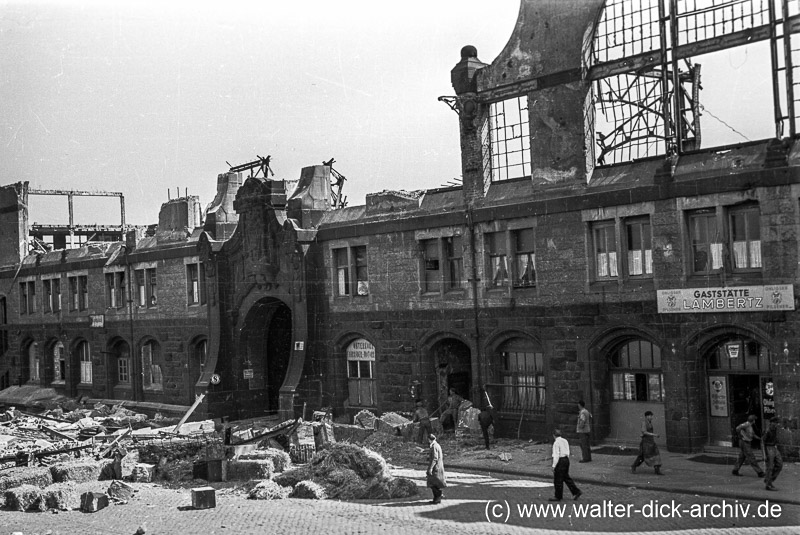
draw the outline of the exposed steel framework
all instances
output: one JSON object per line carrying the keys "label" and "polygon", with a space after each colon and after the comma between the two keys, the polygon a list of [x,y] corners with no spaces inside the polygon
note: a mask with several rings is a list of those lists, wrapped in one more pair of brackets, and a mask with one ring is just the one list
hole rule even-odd
{"label": "exposed steel framework", "polygon": [[593,36],[584,52],[587,77],[592,83],[591,105],[587,107],[587,126],[594,130],[593,159],[598,165],[611,164],[649,156],[680,153],[700,148],[700,66],[692,62],[692,57],[768,40],[771,56],[772,94],[776,137],[795,136],[797,122],[796,71],[799,57],[800,6],[797,0],[607,0],[595,24]]}

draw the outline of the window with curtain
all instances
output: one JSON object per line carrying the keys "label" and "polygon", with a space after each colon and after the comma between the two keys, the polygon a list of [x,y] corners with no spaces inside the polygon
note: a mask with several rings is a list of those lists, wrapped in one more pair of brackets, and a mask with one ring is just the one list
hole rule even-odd
{"label": "window with curtain", "polygon": [[721,232],[717,223],[716,210],[710,209],[691,213],[688,218],[689,226],[689,236],[691,244],[692,264],[693,274],[706,274],[719,271],[723,268],[723,248]]}
{"label": "window with curtain", "polygon": [[533,229],[521,229],[513,232],[513,237],[515,249],[515,255],[516,265],[514,287],[530,287],[535,285],[535,261],[534,238],[534,233]]}
{"label": "window with curtain", "polygon": [[649,219],[637,219],[625,220],[627,256],[627,272],[630,277],[647,277],[652,276],[653,272],[652,259],[652,238],[651,227]]}
{"label": "window with curtain", "polygon": [[758,206],[749,206],[741,208],[731,209],[729,213],[729,220],[731,241],[732,265],[734,270],[753,270],[762,268],[760,229],[760,214]]}
{"label": "window with curtain", "polygon": [[88,342],[86,341],[80,341],[76,347],[78,358],[80,365],[80,383],[85,384],[91,384],[93,379],[93,374],[92,359]]}
{"label": "window with curtain", "polygon": [[614,279],[619,276],[618,267],[617,244],[616,240],[615,223],[612,221],[595,223],[592,227],[592,233],[595,256],[595,273],[596,279]]}
{"label": "window with curtain", "polygon": [[505,232],[494,232],[484,234],[486,252],[488,259],[488,267],[489,271],[488,284],[489,287],[496,288],[507,286],[509,277],[507,261],[508,255]]}

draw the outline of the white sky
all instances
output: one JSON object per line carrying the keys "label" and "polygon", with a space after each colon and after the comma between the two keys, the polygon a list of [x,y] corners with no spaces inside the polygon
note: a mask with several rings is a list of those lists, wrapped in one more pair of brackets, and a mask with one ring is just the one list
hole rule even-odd
{"label": "white sky", "polygon": [[[335,158],[334,167],[348,178],[344,191],[350,205],[363,204],[365,193],[391,189],[436,188],[461,174],[457,115],[436,97],[453,94],[449,71],[459,60],[462,45],[476,45],[480,59],[488,63],[500,52],[512,33],[519,7],[518,0],[491,2],[468,0],[386,2],[373,0],[227,2],[130,2],[0,2],[0,185],[27,180],[36,188],[123,191],[129,224],[155,223],[160,205],[188,188],[189,194],[199,195],[203,207],[214,198],[217,175],[234,166],[271,154],[275,178],[297,180],[301,168]],[[103,214],[75,213],[78,222],[90,223],[87,217],[109,215],[100,222],[119,222],[118,211],[113,201]],[[39,214],[40,222],[66,218]]]}
{"label": "white sky", "polygon": [[[229,168],[270,154],[276,179],[297,180],[301,168],[335,158],[334,167],[348,178],[344,191],[350,206],[364,204],[364,194],[389,189],[422,189],[439,187],[461,174],[457,115],[436,97],[454,94],[449,77],[464,45],[476,45],[481,60],[490,64],[511,37],[519,8],[519,0],[407,0],[403,2],[345,0],[185,2],[167,1],[0,1],[0,185],[27,180],[35,188],[121,191],[125,196],[128,224],[156,223],[160,204],[185,192],[199,196],[204,208],[214,197],[217,175]],[[694,59],[703,65],[704,147],[772,136],[770,90],[767,48],[760,44]],[[76,222],[119,223],[118,201],[107,199],[89,203],[76,201]],[[40,223],[66,222],[66,199],[31,196],[32,219]]]}

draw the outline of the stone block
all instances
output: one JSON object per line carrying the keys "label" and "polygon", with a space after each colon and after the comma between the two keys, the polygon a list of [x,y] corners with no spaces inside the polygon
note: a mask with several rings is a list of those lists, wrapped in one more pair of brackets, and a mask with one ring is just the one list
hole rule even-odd
{"label": "stone block", "polygon": [[227,480],[242,480],[246,481],[253,480],[269,479],[274,471],[274,464],[272,459],[265,459],[241,460],[227,461]]}
{"label": "stone block", "polygon": [[131,474],[131,481],[138,482],[152,482],[155,477],[156,464],[138,463],[133,467]]}
{"label": "stone block", "polygon": [[132,498],[135,491],[132,486],[122,481],[113,480],[106,493],[111,499],[119,501],[127,501]]}
{"label": "stone block", "polygon": [[95,492],[87,492],[81,495],[81,502],[80,509],[84,512],[95,512],[107,507],[109,503],[109,499],[106,494]]}
{"label": "stone block", "polygon": [[78,483],[83,482],[98,481],[104,464],[94,460],[87,460],[85,461],[78,461],[56,464],[50,467],[52,473],[53,481],[57,483],[72,481]]}
{"label": "stone block", "polygon": [[196,509],[216,508],[215,489],[212,487],[200,487],[191,489],[192,507]]}

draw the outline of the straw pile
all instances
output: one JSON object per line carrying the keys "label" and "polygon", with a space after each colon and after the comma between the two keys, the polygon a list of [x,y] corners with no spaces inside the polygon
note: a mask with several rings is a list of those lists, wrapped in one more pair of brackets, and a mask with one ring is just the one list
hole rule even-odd
{"label": "straw pile", "polygon": [[315,499],[319,500],[327,498],[326,490],[323,486],[312,481],[304,480],[296,484],[289,497],[305,499]]}
{"label": "straw pile", "polygon": [[313,482],[322,487],[327,497],[333,499],[346,500],[369,499],[384,499],[413,496],[417,494],[417,486],[412,481],[401,478],[393,478],[388,471],[385,460],[374,451],[348,443],[336,443],[317,453],[307,465],[289,470],[274,477],[275,482],[284,486],[296,488],[301,483]]}
{"label": "straw pile", "polygon": [[274,481],[270,480],[265,480],[260,482],[254,487],[253,487],[248,494],[249,499],[265,500],[282,499],[286,498],[293,489],[286,487],[280,485]]}

